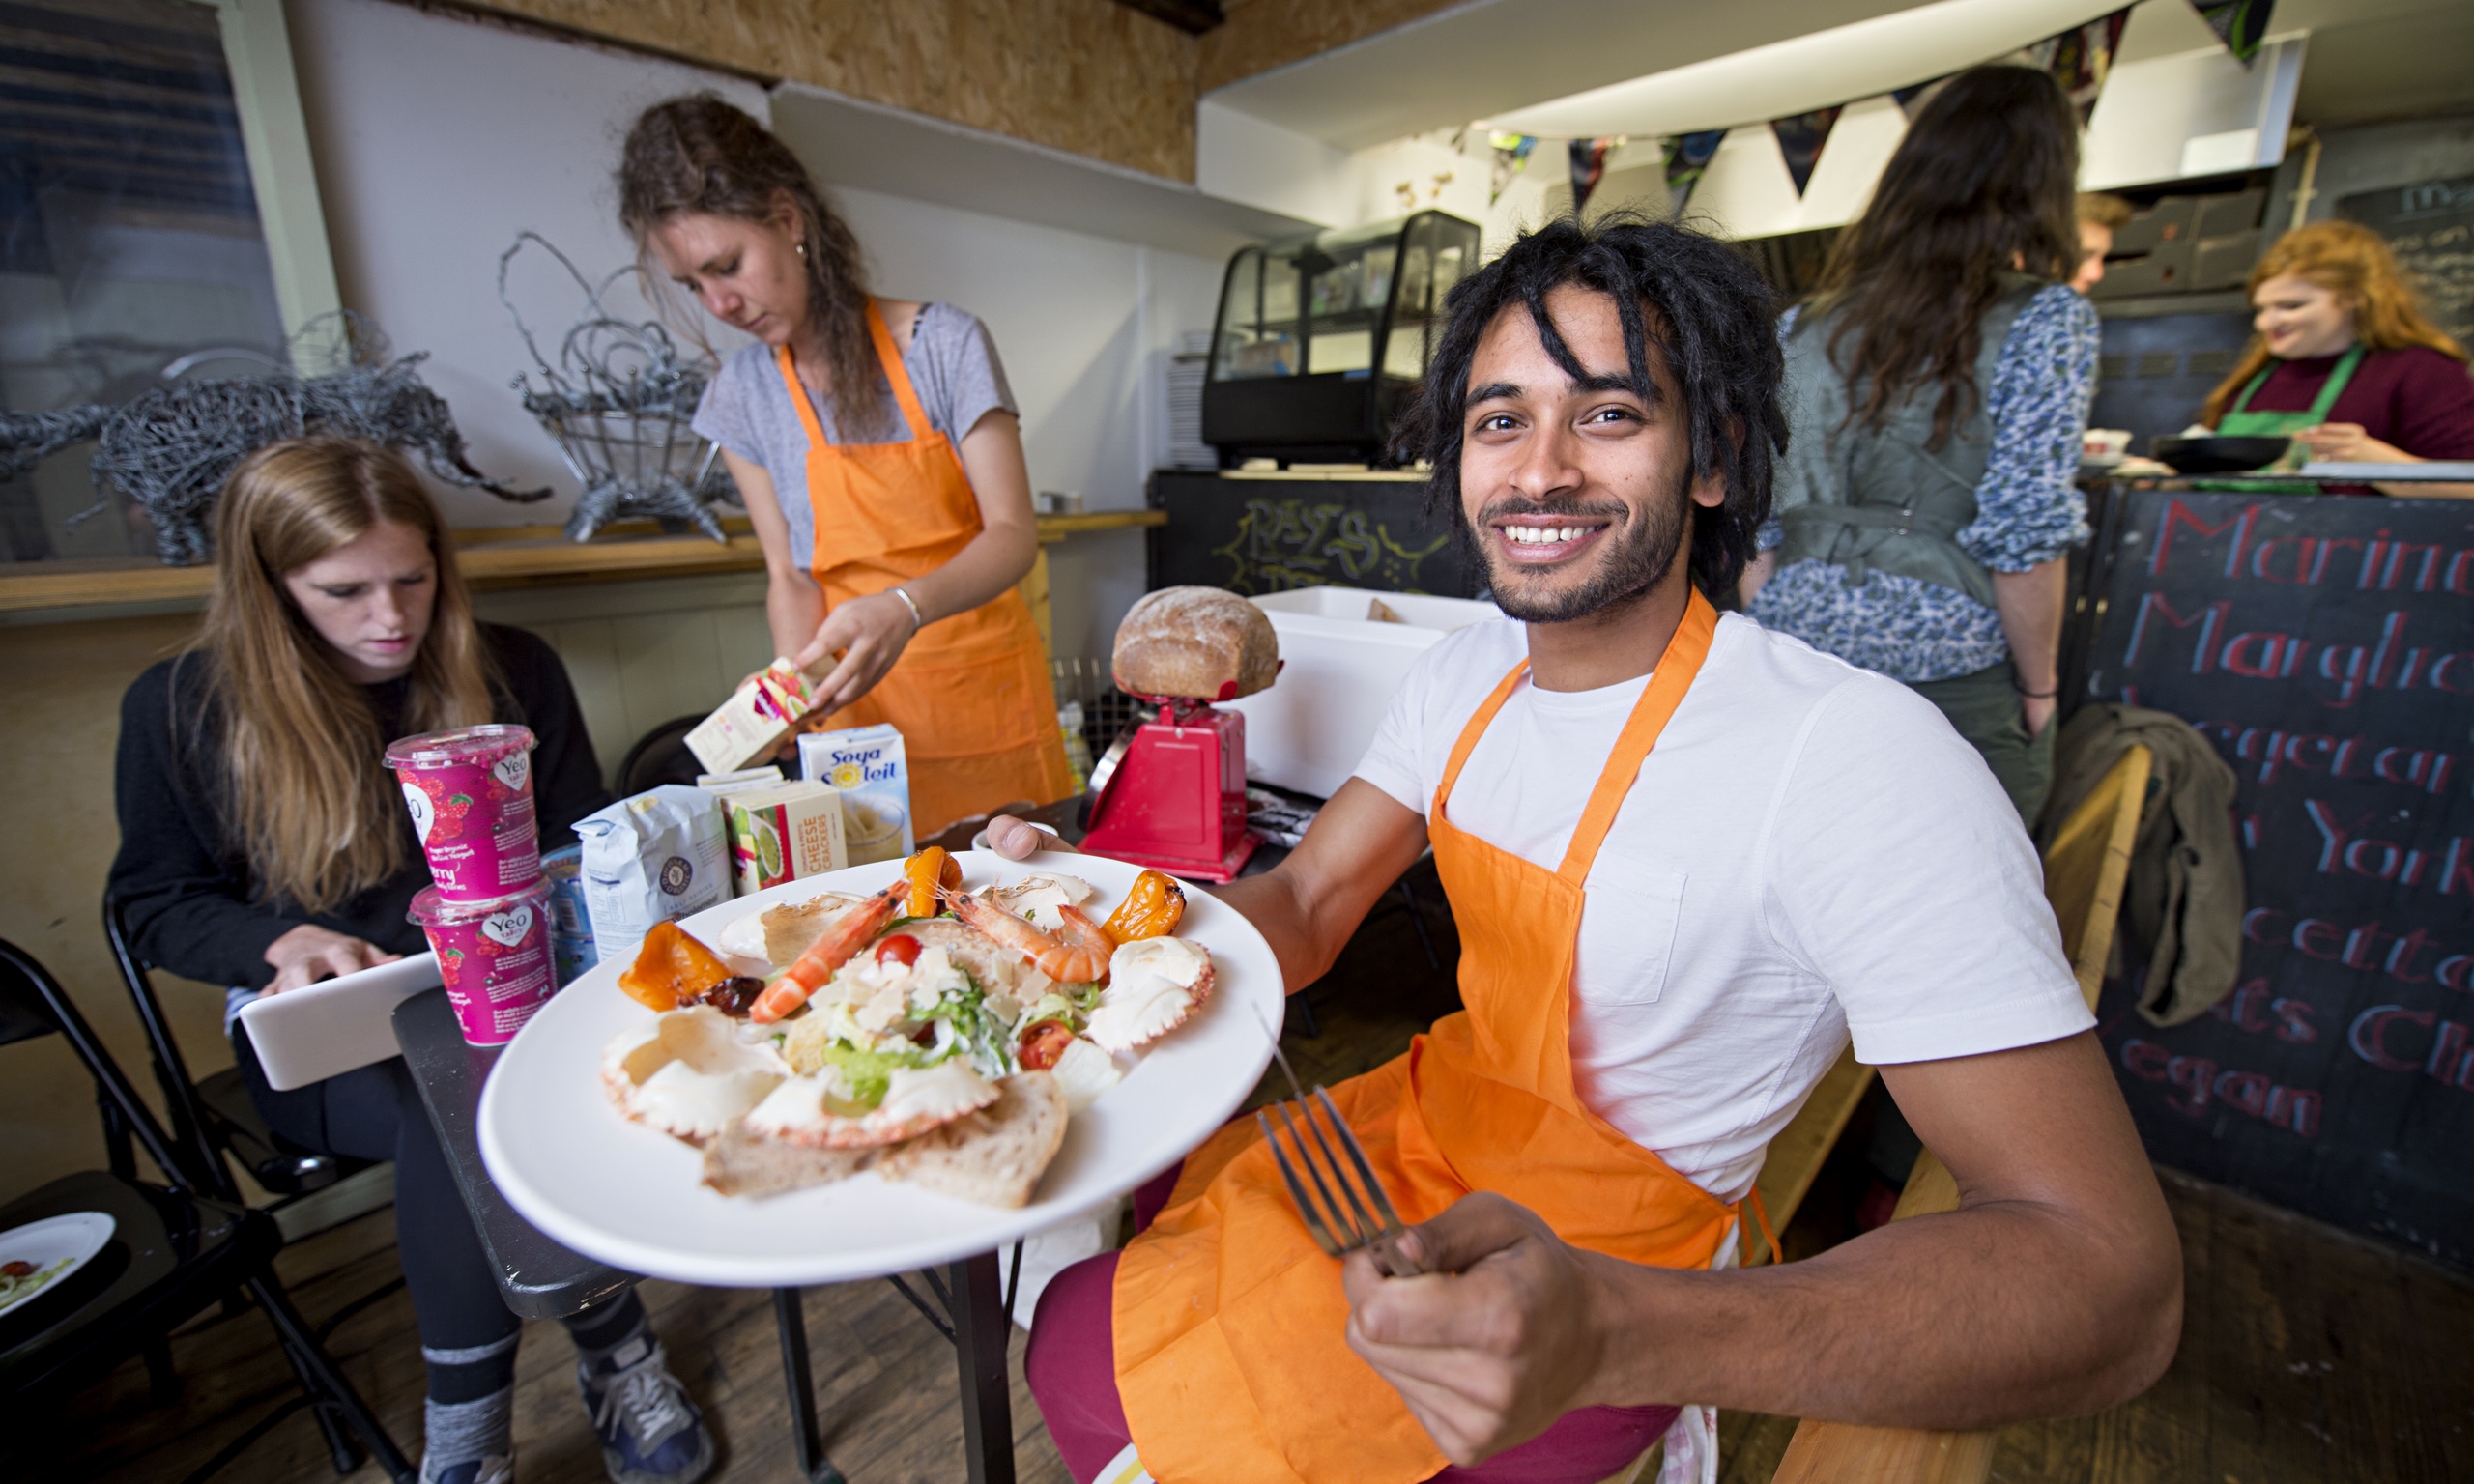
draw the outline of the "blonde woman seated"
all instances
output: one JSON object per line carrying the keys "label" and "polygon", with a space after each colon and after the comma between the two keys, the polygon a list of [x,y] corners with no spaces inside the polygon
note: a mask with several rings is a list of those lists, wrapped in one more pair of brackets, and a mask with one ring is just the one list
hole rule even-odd
{"label": "blonde woman seated", "polygon": [[[215,590],[197,642],[143,673],[125,696],[116,769],[122,844],[109,878],[143,956],[174,974],[232,987],[227,1031],[240,1004],[424,950],[406,907],[429,877],[382,748],[392,737],[490,721],[525,724],[539,739],[532,762],[544,838],[554,842],[603,800],[598,769],[569,681],[555,652],[531,633],[475,621],[446,531],[417,477],[396,454],[369,442],[305,438],[264,448],[234,470],[219,498]],[[423,1484],[510,1484],[513,1378],[519,1330],[400,1058],[281,1094],[271,1090],[244,1032],[233,1048],[260,1111],[282,1136],[323,1154],[394,1161],[398,1244],[428,1373]],[[578,1352],[578,1384],[618,1484],[689,1484],[710,1470],[714,1447],[630,1290],[564,1322]]]}

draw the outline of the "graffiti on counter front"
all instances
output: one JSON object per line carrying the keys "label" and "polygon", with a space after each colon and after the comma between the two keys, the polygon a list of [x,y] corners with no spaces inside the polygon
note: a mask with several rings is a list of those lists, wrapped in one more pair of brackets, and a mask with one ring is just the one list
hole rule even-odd
{"label": "graffiti on counter front", "polygon": [[1248,595],[1321,585],[1370,586],[1406,593],[1424,593],[1419,570],[1424,561],[1445,548],[1452,538],[1446,534],[1418,549],[1406,547],[1394,538],[1388,526],[1372,520],[1365,510],[1337,502],[1251,498],[1237,522],[1235,537],[1211,553],[1230,563],[1223,586]]}

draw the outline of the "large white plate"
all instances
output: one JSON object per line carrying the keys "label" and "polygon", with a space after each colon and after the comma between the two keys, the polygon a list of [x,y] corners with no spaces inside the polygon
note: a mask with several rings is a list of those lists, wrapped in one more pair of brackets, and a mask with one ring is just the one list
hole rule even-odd
{"label": "large white plate", "polygon": [[0,1314],[5,1314],[41,1295],[51,1292],[93,1258],[110,1239],[116,1228],[115,1218],[103,1212],[77,1212],[37,1221],[0,1232],[0,1263],[26,1261],[39,1271],[66,1258],[70,1264],[41,1286],[0,1305]]}
{"label": "large white plate", "polygon": [[[1236,1111],[1268,1065],[1284,985],[1270,947],[1242,916],[1190,882],[1180,932],[1210,950],[1218,976],[1214,995],[1189,1022],[1145,1049],[1124,1080],[1074,1119],[1030,1206],[1009,1212],[863,1176],[765,1199],[725,1198],[702,1184],[699,1151],[619,1116],[599,1085],[600,1051],[611,1038],[652,1013],[618,990],[618,963],[603,961],[553,998],[507,1047],[488,1079],[479,1107],[478,1141],[489,1173],[514,1208],[543,1233],[578,1252],[632,1272],[712,1286],[772,1287],[841,1281],[911,1270],[992,1250],[1074,1213],[1118,1197],[1181,1158]],[[780,901],[803,901],[822,891],[872,892],[892,880],[900,864],[886,861],[791,883],[686,917],[680,926],[709,945],[728,922]],[[1105,908],[1121,899],[1139,868],[1096,856],[1043,854],[1022,865],[976,849],[958,856],[972,889],[1048,869],[1091,880]]]}

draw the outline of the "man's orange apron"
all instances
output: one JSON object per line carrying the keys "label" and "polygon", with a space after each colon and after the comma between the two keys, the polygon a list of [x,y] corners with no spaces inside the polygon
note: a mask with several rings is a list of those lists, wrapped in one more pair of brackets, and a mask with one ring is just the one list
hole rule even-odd
{"label": "man's orange apron", "polygon": [[[923,839],[957,819],[1013,802],[1050,803],[1072,794],[1045,652],[1029,610],[1018,590],[1009,589],[979,608],[927,624],[875,689],[824,724],[835,728],[892,723],[904,736],[909,771],[914,834]],[[813,525],[812,572],[829,608],[926,576],[946,564],[984,529],[978,503],[952,442],[930,423],[877,307],[871,300],[867,319],[881,365],[912,437],[902,442],[836,445],[827,441],[786,346],[777,352],[777,363],[808,437],[807,492]]]}
{"label": "man's orange apron", "polygon": [[[1706,659],[1715,629],[1715,613],[1698,593],[1617,742],[1558,870],[1549,871],[1454,828],[1446,814],[1449,795],[1475,745],[1527,671],[1526,661],[1506,676],[1461,732],[1430,807],[1430,841],[1462,941],[1458,978],[1466,1009],[1440,1021],[1400,1058],[1342,1085],[1334,1095],[1407,1223],[1427,1220],[1472,1190],[1495,1191],[1538,1213],[1566,1241],[1621,1259],[1668,1268],[1708,1268],[1736,1213],[1583,1106],[1575,1092],[1568,1048],[1570,989],[1588,870],[1646,756]],[[1413,1484],[1447,1464],[1392,1386],[1346,1347],[1340,1267],[1311,1241],[1251,1120],[1227,1127],[1187,1160],[1168,1207],[1123,1252],[1114,1284],[1112,1331],[1118,1385],[1137,1455],[1155,1477],[1177,1484]]]}

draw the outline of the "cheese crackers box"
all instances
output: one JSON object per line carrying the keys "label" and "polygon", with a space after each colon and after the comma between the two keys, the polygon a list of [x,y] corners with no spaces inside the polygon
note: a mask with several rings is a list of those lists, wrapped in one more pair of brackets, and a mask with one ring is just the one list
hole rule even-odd
{"label": "cheese crackers box", "polygon": [[907,767],[903,736],[891,724],[808,734],[798,739],[801,770],[804,779],[828,785],[840,792],[844,808],[846,844],[850,864],[905,859],[914,851]]}
{"label": "cheese crackers box", "polygon": [[771,752],[814,701],[806,678],[789,659],[777,657],[766,669],[738,689],[717,709],[688,733],[684,741],[705,767],[716,774],[746,768]]}
{"label": "cheese crackers box", "polygon": [[811,781],[730,791],[721,800],[727,818],[736,891],[742,896],[789,881],[842,869],[847,863],[843,803],[837,789]]}

